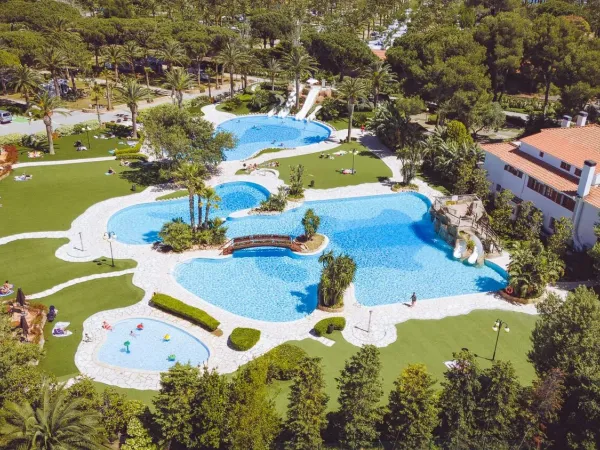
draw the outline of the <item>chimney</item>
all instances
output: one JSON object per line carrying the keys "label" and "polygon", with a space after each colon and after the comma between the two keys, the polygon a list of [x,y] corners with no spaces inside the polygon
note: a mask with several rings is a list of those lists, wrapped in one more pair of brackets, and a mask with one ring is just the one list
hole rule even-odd
{"label": "chimney", "polygon": [[564,128],[569,128],[571,125],[572,116],[564,115],[562,120],[561,123],[561,127]]}
{"label": "chimney", "polygon": [[592,185],[594,180],[595,172],[596,162],[591,160],[585,160],[581,176],[579,182],[578,186],[577,193],[579,197],[583,198],[589,194]]}
{"label": "chimney", "polygon": [[576,123],[578,127],[582,127],[586,125],[588,114],[588,113],[584,111],[580,111],[578,114],[577,118]]}

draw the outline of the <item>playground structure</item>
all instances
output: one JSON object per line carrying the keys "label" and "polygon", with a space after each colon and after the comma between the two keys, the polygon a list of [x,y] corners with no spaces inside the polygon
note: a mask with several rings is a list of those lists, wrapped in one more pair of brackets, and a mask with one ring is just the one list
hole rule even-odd
{"label": "playground structure", "polygon": [[298,252],[302,251],[302,247],[300,243],[296,242],[290,235],[280,235],[266,234],[264,235],[253,235],[234,238],[227,242],[222,248],[222,255],[231,255],[234,251],[251,248],[264,247],[274,247],[287,248],[293,251]]}

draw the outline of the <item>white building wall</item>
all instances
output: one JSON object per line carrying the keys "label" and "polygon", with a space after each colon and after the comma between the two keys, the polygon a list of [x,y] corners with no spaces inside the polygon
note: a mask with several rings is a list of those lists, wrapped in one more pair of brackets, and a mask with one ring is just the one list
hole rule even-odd
{"label": "white building wall", "polygon": [[580,243],[587,247],[590,247],[594,245],[596,241],[596,237],[594,233],[594,227],[596,222],[600,222],[600,218],[598,214],[600,210],[594,206],[584,201],[582,212],[577,225],[577,237]]}

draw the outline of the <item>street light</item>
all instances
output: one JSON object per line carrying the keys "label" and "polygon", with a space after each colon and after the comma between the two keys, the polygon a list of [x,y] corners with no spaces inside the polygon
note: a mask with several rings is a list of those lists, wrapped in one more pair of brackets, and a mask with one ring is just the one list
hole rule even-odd
{"label": "street light", "polygon": [[103,239],[109,243],[111,255],[112,267],[115,267],[114,260],[112,245],[112,242],[116,240],[117,236],[114,232],[105,232],[103,236]]}
{"label": "street light", "polygon": [[500,333],[501,329],[504,329],[507,334],[510,330],[508,324],[500,319],[497,319],[493,327],[493,331],[497,332],[497,338],[496,336],[495,346],[492,358],[492,361],[496,360],[495,359],[496,352]]}
{"label": "street light", "polygon": [[91,143],[89,133],[91,130],[92,129],[88,126],[87,126],[83,129],[86,131],[87,135],[88,146],[88,150],[91,150]]}

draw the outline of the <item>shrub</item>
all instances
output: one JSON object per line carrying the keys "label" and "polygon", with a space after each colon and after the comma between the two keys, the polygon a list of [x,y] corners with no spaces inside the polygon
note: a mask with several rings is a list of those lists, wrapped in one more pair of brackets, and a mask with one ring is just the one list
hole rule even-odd
{"label": "shrub", "polygon": [[201,108],[212,103],[208,96],[199,96],[194,98],[190,101],[190,106],[194,107],[198,107]]}
{"label": "shrub", "polygon": [[280,186],[277,194],[271,194],[267,200],[262,201],[260,205],[256,210],[263,212],[281,212],[285,209],[287,202],[288,193],[288,189],[284,186]]}
{"label": "shrub", "polygon": [[367,123],[369,119],[369,117],[366,113],[358,112],[353,115],[353,126],[356,127],[366,126]]}
{"label": "shrub", "polygon": [[330,324],[333,324],[334,330],[341,331],[345,329],[346,323],[346,319],[343,317],[330,317],[332,318],[327,318],[320,321],[314,326],[314,331],[317,336],[321,336],[325,335]]}
{"label": "shrub", "polygon": [[309,355],[302,349],[294,344],[285,343],[274,348],[260,357],[266,359],[268,362],[267,382],[274,380],[289,380],[293,378],[299,364],[302,359],[307,357]]}
{"label": "shrub", "polygon": [[204,311],[198,308],[191,306],[165,294],[155,293],[150,302],[157,308],[174,315],[180,317],[200,326],[209,331],[214,331],[219,327],[220,322]]}
{"label": "shrub", "polygon": [[159,233],[159,236],[165,245],[171,247],[174,252],[181,252],[190,249],[193,245],[193,231],[191,226],[180,219],[175,219],[170,222],[165,223]]}
{"label": "shrub", "polygon": [[115,154],[116,155],[126,154],[139,153],[140,150],[142,146],[142,142],[140,140],[135,146],[129,147],[121,149],[116,149]]}
{"label": "shrub", "polygon": [[126,126],[116,123],[109,122],[105,124],[106,129],[113,133],[116,136],[120,138],[125,138],[130,136],[131,132],[131,127]]}
{"label": "shrub", "polygon": [[127,153],[125,154],[121,154],[116,156],[116,160],[141,160],[146,161],[148,158],[148,156],[142,153]]}
{"label": "shrub", "polygon": [[234,349],[240,351],[245,351],[251,349],[260,340],[261,331],[251,328],[236,327],[232,332],[229,338],[229,342]]}
{"label": "shrub", "polygon": [[346,109],[346,106],[344,102],[338,99],[331,98],[327,97],[321,104],[322,107],[318,114],[321,119],[326,121],[335,119],[339,118]]}
{"label": "shrub", "polygon": [[0,137],[0,145],[13,144],[15,144],[20,143],[24,135],[20,133],[10,133],[12,134],[8,134],[1,136]]}
{"label": "shrub", "polygon": [[242,102],[239,97],[232,97],[234,98],[229,99],[224,102],[223,103],[223,109],[227,111],[232,111],[238,108],[242,105]]}

